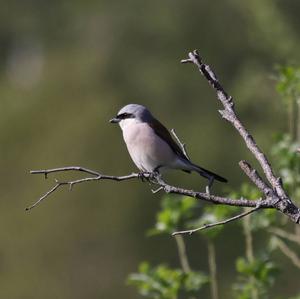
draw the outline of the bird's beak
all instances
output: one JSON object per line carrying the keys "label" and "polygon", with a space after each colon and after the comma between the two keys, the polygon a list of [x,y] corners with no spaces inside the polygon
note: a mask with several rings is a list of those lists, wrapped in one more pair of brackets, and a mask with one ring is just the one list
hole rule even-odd
{"label": "bird's beak", "polygon": [[115,118],[110,119],[109,122],[112,123],[116,123],[120,122],[120,119],[115,117]]}

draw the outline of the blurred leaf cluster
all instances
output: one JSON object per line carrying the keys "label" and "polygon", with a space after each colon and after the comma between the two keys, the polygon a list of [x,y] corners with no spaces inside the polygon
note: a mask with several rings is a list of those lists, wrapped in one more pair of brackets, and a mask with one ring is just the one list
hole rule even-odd
{"label": "blurred leaf cluster", "polygon": [[141,295],[145,296],[149,298],[162,299],[174,299],[178,298],[179,294],[183,295],[184,294],[186,298],[190,298],[194,296],[196,291],[199,291],[203,285],[207,284],[208,280],[207,276],[200,272],[196,272],[192,271],[185,273],[180,269],[174,269],[170,268],[165,265],[160,265],[156,267],[151,268],[148,262],[143,262],[139,267],[139,272],[130,275],[128,279],[129,284],[135,285],[138,289]]}
{"label": "blurred leaf cluster", "polygon": [[237,282],[233,285],[233,289],[236,294],[236,299],[253,299],[253,290],[256,290],[257,298],[263,299],[264,298],[269,298],[268,292],[269,288],[273,286],[278,273],[278,267],[271,261],[264,257],[256,259],[250,262],[245,258],[241,257],[236,260],[236,268],[238,273]]}
{"label": "blurred leaf cluster", "polygon": [[[238,211],[239,209],[235,207],[223,206],[219,205],[213,206],[205,205],[207,206],[203,206],[203,210],[200,217],[196,218],[195,219],[195,220],[189,222],[188,225],[189,229],[192,229],[204,226],[205,224],[214,223],[230,217],[232,216],[234,212]],[[202,235],[208,238],[213,239],[217,237],[224,229],[226,227],[222,226],[217,226],[213,229],[203,230],[199,232]]]}
{"label": "blurred leaf cluster", "polygon": [[300,145],[299,141],[293,140],[291,134],[284,134],[277,136],[276,141],[272,148],[271,152],[274,162],[283,181],[285,187],[290,195],[296,200],[300,197],[300,155],[296,152]]}
{"label": "blurred leaf cluster", "polygon": [[283,102],[286,103],[289,101],[292,101],[299,100],[300,94],[300,68],[295,67],[291,66],[281,66],[279,67],[278,68],[278,72],[276,89],[278,93],[282,95]]}
{"label": "blurred leaf cluster", "polygon": [[167,195],[162,198],[161,203],[161,210],[157,213],[155,227],[149,231],[149,235],[161,234],[165,233],[170,234],[177,230],[180,227],[184,226],[184,224],[188,222],[194,215],[197,207],[197,201],[190,197],[174,197]]}

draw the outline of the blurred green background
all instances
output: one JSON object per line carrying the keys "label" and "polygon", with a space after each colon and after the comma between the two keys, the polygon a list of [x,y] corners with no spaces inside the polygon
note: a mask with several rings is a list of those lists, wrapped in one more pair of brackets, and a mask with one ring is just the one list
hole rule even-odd
{"label": "blurred green background", "polygon": [[[75,186],[71,193],[66,189],[58,191],[37,208],[28,213],[23,210],[52,186],[53,175],[46,181],[40,176],[29,176],[28,170],[73,165],[79,165],[102,171],[107,174],[123,175],[136,170],[126,151],[119,129],[109,124],[108,120],[126,103],[139,103],[145,105],[169,128],[175,128],[179,136],[186,142],[193,161],[228,178],[230,187],[234,188],[247,179],[238,167],[238,160],[246,159],[256,165],[241,139],[232,127],[221,119],[217,111],[219,107],[215,94],[204,79],[198,75],[194,67],[180,64],[180,59],[186,58],[188,50],[198,48],[205,61],[213,67],[225,88],[235,98],[238,113],[259,144],[267,153],[272,140],[272,134],[287,129],[286,116],[276,94],[272,77],[275,65],[285,63],[298,63],[300,56],[299,32],[300,28],[300,2],[291,0],[267,0],[181,1],[177,0],[153,1],[78,1],[16,1],[12,0],[0,2],[0,136],[1,140],[0,263],[0,298],[10,299],[21,298],[73,298],[140,298],[134,288],[126,286],[126,276],[135,270],[140,261],[146,259],[154,263],[164,261],[170,264],[178,264],[173,237],[146,238],[145,232],[153,223],[161,194],[152,195],[149,185],[134,181],[118,183],[109,181]],[[227,286],[235,272],[233,260],[243,249],[240,232],[228,230],[217,244],[221,297],[230,299],[230,291]],[[206,249],[196,237],[185,238],[194,264],[203,269],[207,268]],[[197,176],[178,172],[168,178],[171,183],[200,190],[204,189],[205,181]],[[285,289],[288,280],[290,294],[296,291],[298,278],[290,267],[273,291]],[[224,185],[218,184],[213,191],[221,193]]]}

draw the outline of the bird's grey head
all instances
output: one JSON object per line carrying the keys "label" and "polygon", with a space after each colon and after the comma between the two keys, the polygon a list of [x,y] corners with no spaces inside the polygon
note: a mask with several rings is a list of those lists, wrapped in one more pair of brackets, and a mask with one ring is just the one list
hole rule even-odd
{"label": "bird's grey head", "polygon": [[139,122],[147,122],[152,121],[153,117],[149,110],[145,107],[141,105],[137,104],[129,104],[125,106],[116,114],[118,115],[109,121],[112,123],[119,123],[122,128],[122,123],[123,123],[128,120]]}

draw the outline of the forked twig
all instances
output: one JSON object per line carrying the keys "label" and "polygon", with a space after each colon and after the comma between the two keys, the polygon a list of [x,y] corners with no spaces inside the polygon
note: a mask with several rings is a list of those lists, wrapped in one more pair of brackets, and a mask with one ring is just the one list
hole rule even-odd
{"label": "forked twig", "polygon": [[[108,180],[121,181],[133,179],[140,178],[141,174],[137,173],[133,173],[128,175],[123,176],[119,176],[103,175],[96,171],[87,168],[76,166],[68,166],[70,167],[65,167],[49,169],[39,170],[33,170],[29,172],[32,174],[44,174],[46,179],[48,174],[55,173],[70,171],[75,171],[82,172],[95,175],[94,177],[87,177],[80,179],[68,181],[60,181],[55,178],[55,185],[48,191],[38,199],[35,203],[30,206],[26,207],[25,210],[28,211],[40,204],[44,200],[55,191],[59,188],[63,186],[68,185],[71,192],[73,186],[82,183],[94,181],[104,180]],[[149,178],[149,174],[144,174],[144,178]]]}

